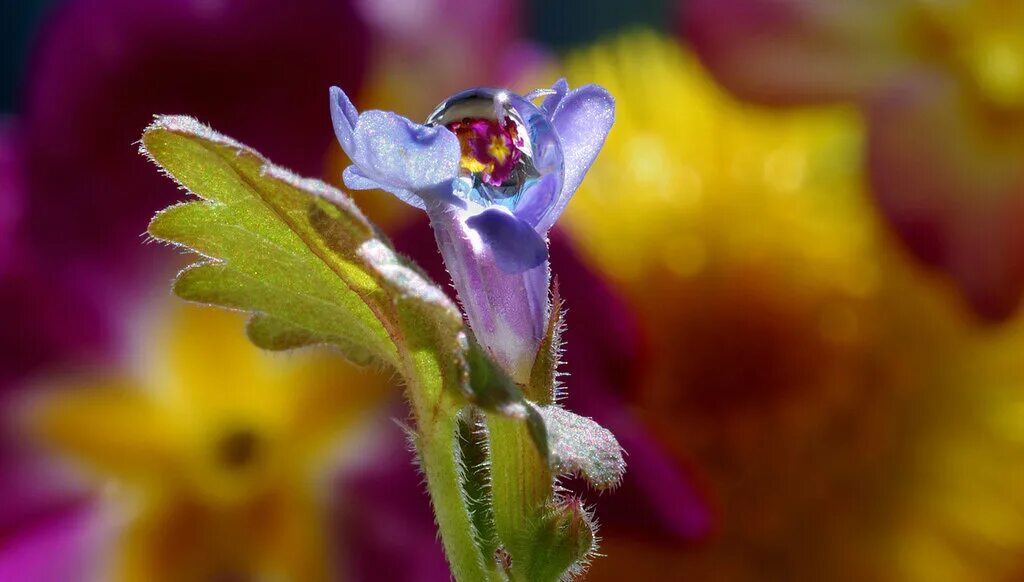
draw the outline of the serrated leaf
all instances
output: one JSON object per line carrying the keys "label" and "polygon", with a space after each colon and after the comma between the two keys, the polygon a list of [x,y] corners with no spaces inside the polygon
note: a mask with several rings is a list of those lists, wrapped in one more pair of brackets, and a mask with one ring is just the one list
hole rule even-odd
{"label": "serrated leaf", "polygon": [[552,470],[558,474],[578,474],[583,476],[593,488],[600,490],[614,488],[620,483],[625,470],[625,463],[621,447],[612,433],[591,419],[574,414],[556,405],[538,407],[546,425]]}
{"label": "serrated leaf", "polygon": [[184,246],[208,258],[182,271],[175,284],[175,292],[185,299],[245,310],[256,314],[247,331],[256,344],[269,349],[287,349],[318,343],[335,345],[352,360],[362,363],[373,359],[400,368],[399,353],[410,318],[401,314],[400,302],[415,303],[423,324],[444,330],[451,345],[462,329],[462,317],[443,291],[403,261],[343,193],[319,181],[300,178],[272,164],[251,149],[217,133],[186,116],[159,117],[143,134],[143,151],[175,180],[203,200],[172,206],[155,216],[148,231],[156,239]]}

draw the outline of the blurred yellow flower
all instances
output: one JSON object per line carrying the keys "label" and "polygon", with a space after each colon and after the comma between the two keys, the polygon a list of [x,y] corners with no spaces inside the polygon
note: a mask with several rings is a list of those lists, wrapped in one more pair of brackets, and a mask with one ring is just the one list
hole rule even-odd
{"label": "blurred yellow flower", "polygon": [[180,305],[169,309],[157,326],[147,329],[137,374],[99,376],[65,389],[48,393],[32,406],[31,426],[42,440],[85,467],[125,521],[103,578],[130,581],[264,580],[329,580],[332,555],[326,530],[328,478],[337,461],[339,440],[350,436],[389,393],[380,377],[354,369],[336,357],[308,352],[284,355],[261,352],[246,341],[241,315],[209,308]]}
{"label": "blurred yellow flower", "polygon": [[654,545],[605,529],[602,550],[608,557],[596,563],[588,579],[753,580],[949,581],[1008,580],[1024,571],[1024,469],[1024,321],[989,330],[975,328],[948,289],[914,267],[882,229],[863,191],[860,154],[863,136],[856,110],[841,108],[787,113],[740,104],[722,92],[679,45],[649,34],[634,33],[567,57],[569,83],[600,82],[618,98],[616,128],[565,216],[566,227],[588,258],[618,283],[640,315],[651,349],[650,368],[633,389],[633,404],[685,464],[694,467],[718,506],[718,531],[703,544],[679,548]]}
{"label": "blurred yellow flower", "polygon": [[1024,214],[1024,4],[1017,0],[689,0],[681,12],[684,35],[719,82],[743,98],[774,105],[812,105],[842,102],[859,105],[867,120],[866,161],[872,194],[888,224],[917,259],[949,277],[978,315],[997,322],[1014,315],[1024,294],[1024,239],[1018,226]]}

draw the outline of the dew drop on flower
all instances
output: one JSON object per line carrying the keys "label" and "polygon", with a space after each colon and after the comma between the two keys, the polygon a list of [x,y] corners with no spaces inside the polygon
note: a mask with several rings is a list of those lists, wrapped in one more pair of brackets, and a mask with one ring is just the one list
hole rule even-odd
{"label": "dew drop on flower", "polygon": [[563,156],[559,139],[553,127],[536,105],[519,95],[503,89],[475,88],[456,94],[439,105],[426,121],[431,126],[442,125],[458,136],[461,148],[460,172],[470,199],[483,205],[499,204],[514,211],[524,196],[546,176],[552,176],[555,181],[554,193],[561,190],[563,170]]}

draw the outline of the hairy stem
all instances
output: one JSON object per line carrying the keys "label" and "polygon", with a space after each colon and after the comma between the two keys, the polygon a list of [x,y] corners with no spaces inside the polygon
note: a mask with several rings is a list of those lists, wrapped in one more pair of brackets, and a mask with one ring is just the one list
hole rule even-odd
{"label": "hairy stem", "polygon": [[464,492],[462,471],[457,435],[457,422],[454,415],[445,415],[433,419],[429,426],[423,426],[417,437],[417,446],[445,552],[453,575],[458,582],[472,582],[493,580],[493,558],[486,560],[477,543],[475,528]]}
{"label": "hairy stem", "polygon": [[[415,442],[445,553],[454,579],[458,582],[506,582],[506,576],[492,554],[485,556],[466,492],[466,478],[460,439],[458,413],[460,405],[453,397],[454,390],[445,388],[442,381],[441,386],[419,386],[420,390],[411,389],[412,402],[417,424]],[[425,363],[422,359],[417,362],[420,373],[424,373]]]}

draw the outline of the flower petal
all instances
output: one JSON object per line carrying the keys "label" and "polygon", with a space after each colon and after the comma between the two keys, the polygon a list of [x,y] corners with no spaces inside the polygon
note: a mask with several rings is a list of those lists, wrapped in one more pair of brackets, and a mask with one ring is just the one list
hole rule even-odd
{"label": "flower petal", "polygon": [[532,226],[537,226],[559,196],[557,175],[550,173],[545,175],[523,193],[519,204],[514,211],[516,216]]}
{"label": "flower petal", "polygon": [[15,125],[7,121],[0,121],[0,275],[5,271],[5,266],[14,254],[17,227],[25,194],[23,180],[20,141]]}
{"label": "flower petal", "polygon": [[323,90],[333,82],[352,88],[360,88],[370,49],[365,25],[357,19],[349,2],[256,0],[233,2],[102,0],[69,0],[55,3],[41,23],[21,88],[19,119],[23,126],[26,188],[32,193],[26,200],[22,228],[26,242],[46,255],[39,259],[50,269],[67,264],[78,270],[89,269],[104,285],[104,303],[113,287],[123,288],[129,274],[139,282],[153,259],[136,240],[154,210],[180,199],[175,186],[142,162],[132,144],[157,112],[186,112],[256,148],[268,158],[305,175],[321,171],[323,157],[334,138],[324,119]]}
{"label": "flower petal", "polygon": [[[530,371],[547,322],[549,274],[547,263],[520,273],[510,274],[498,267],[494,253],[480,252],[481,237],[466,224],[461,212],[455,211],[451,206],[429,205],[428,212],[437,247],[440,251],[470,325],[479,342],[499,364],[518,382],[528,382]],[[411,255],[422,265],[436,264],[438,256],[433,250],[435,245],[426,241],[426,231],[411,227],[394,238],[398,249]],[[439,269],[432,273],[436,280],[442,280],[445,272]]]}
{"label": "flower petal", "polygon": [[[603,496],[595,502],[602,526],[620,534],[627,531],[644,536],[664,536],[669,539],[690,540],[705,537],[713,527],[712,509],[684,465],[675,459],[638,414],[627,395],[645,373],[645,340],[636,315],[622,296],[596,271],[587,265],[573,247],[571,239],[557,227],[551,234],[551,263],[558,265],[559,291],[568,306],[564,342],[572,348],[564,369],[568,382],[564,405],[579,414],[591,417],[613,433],[627,453],[629,469],[621,487],[614,495]],[[600,320],[602,334],[589,333],[586,322]]]}
{"label": "flower petal", "polygon": [[450,182],[458,176],[460,152],[458,137],[444,128],[423,126],[393,113],[373,110],[359,114],[341,88],[332,87],[330,91],[331,115],[338,141],[356,167],[345,170],[344,176],[347,186],[356,189],[380,188],[419,208],[426,207],[420,200],[438,198],[447,203],[451,202]]}
{"label": "flower petal", "polygon": [[[337,547],[344,552],[345,563],[353,580],[390,580],[394,582],[450,582],[451,577],[437,533],[429,503],[421,483],[421,477],[409,452],[407,442],[398,430],[378,430],[372,438],[373,454],[361,455],[338,476],[337,505],[343,508],[331,514],[345,543]],[[394,417],[401,417],[405,412],[394,406],[390,411]]]}
{"label": "flower petal", "polygon": [[900,50],[903,0],[870,0],[855,2],[819,2],[804,0],[691,0],[682,11],[683,36],[689,41],[712,74],[728,89],[743,98],[774,104],[800,104],[859,97],[874,87],[905,61]]}
{"label": "flower petal", "polygon": [[166,465],[174,454],[174,430],[166,415],[152,398],[130,381],[119,378],[98,377],[69,388],[42,393],[28,405],[25,422],[29,435],[74,457],[94,469],[126,478],[136,477]]}
{"label": "flower petal", "polygon": [[349,189],[356,190],[366,190],[381,189],[382,186],[362,173],[357,166],[351,165],[344,169],[342,176],[344,183]]}
{"label": "flower petal", "polygon": [[[565,171],[563,186],[558,198],[537,225],[538,232],[546,232],[555,222],[582,181],[585,174],[596,158],[614,122],[615,110],[614,99],[608,91],[598,85],[587,85],[570,92],[556,104],[551,120],[562,143]],[[544,107],[548,106],[550,100],[557,98],[557,94],[545,100]],[[556,92],[562,85],[555,83]]]}
{"label": "flower petal", "polygon": [[529,224],[500,207],[491,207],[467,219],[466,224],[477,232],[490,249],[499,268],[503,271],[511,274],[520,273],[543,264],[548,255],[545,239]]}
{"label": "flower petal", "polygon": [[369,190],[380,189],[390,193],[409,205],[422,209],[426,208],[425,207],[422,199],[408,190],[401,188],[386,187],[369,178],[355,165],[351,165],[344,170],[342,177],[347,188],[354,190]]}
{"label": "flower petal", "polygon": [[561,78],[553,85],[551,89],[554,93],[546,97],[540,108],[550,119],[560,103],[568,92],[568,84],[565,78]]}
{"label": "flower petal", "polygon": [[358,119],[358,112],[343,90],[333,85],[329,91],[332,122],[336,136],[343,149],[347,152],[352,148],[353,136]]}
{"label": "flower petal", "polygon": [[112,537],[113,523],[98,508],[91,505],[84,505],[64,509],[44,519],[40,519],[6,534],[0,556],[0,580],[25,580],[48,581],[75,580],[101,580],[104,543],[108,543]]}
{"label": "flower petal", "polygon": [[379,111],[369,111],[360,115],[354,134],[353,143],[357,156],[352,159],[368,177],[384,185],[420,192],[450,181],[458,175],[460,152],[458,138],[447,129],[416,124],[394,113]]}

